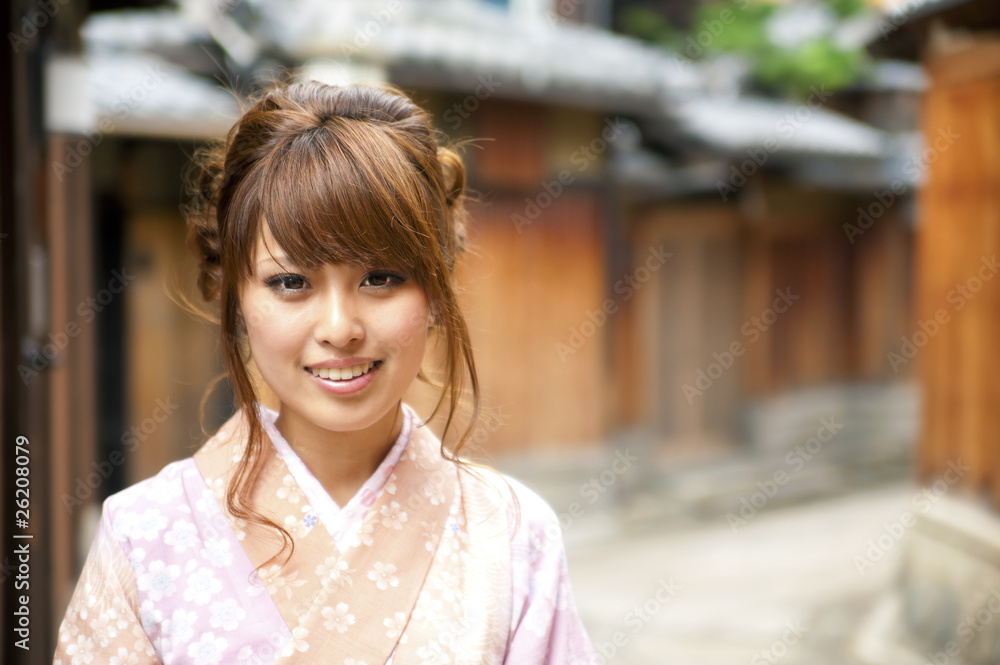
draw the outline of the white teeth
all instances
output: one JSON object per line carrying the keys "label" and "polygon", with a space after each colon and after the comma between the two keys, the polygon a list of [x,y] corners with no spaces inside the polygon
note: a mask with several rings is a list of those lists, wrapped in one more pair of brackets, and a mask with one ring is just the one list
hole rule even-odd
{"label": "white teeth", "polygon": [[344,380],[353,378],[361,375],[367,372],[374,366],[375,362],[370,362],[340,369],[336,368],[324,368],[318,369],[308,368],[314,375],[324,379],[335,380]]}

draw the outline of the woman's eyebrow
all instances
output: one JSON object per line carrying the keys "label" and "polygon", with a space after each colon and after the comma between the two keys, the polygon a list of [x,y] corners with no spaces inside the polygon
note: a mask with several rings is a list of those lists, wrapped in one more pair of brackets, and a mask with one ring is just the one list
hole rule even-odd
{"label": "woman's eyebrow", "polygon": [[273,256],[269,256],[257,262],[258,267],[270,262],[280,265],[296,265],[289,257],[282,253],[278,254]]}

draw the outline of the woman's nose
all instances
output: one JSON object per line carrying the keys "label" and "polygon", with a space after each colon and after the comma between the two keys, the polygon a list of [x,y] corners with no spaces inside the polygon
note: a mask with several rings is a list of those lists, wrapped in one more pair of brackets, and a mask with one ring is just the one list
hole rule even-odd
{"label": "woman's nose", "polygon": [[323,299],[318,311],[315,326],[316,339],[321,343],[328,343],[337,347],[344,347],[355,341],[363,339],[365,332],[356,300],[348,294],[342,293],[336,290],[330,290]]}

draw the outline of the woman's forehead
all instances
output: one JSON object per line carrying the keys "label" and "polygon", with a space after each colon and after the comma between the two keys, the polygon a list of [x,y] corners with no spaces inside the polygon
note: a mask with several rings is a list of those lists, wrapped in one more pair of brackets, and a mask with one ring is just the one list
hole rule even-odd
{"label": "woman's forehead", "polygon": [[[265,266],[275,264],[284,267],[298,266],[296,260],[279,244],[266,220],[262,220],[258,227],[251,257],[251,266],[256,269]],[[318,265],[324,263],[323,255],[317,247],[312,257],[312,263]]]}
{"label": "woman's forehead", "polygon": [[365,262],[360,259],[343,261],[330,261],[328,257],[318,251],[312,256],[313,263],[309,265],[301,265],[280,246],[266,223],[262,223],[256,237],[251,263],[252,270],[257,274],[268,267],[277,266],[283,268],[292,268],[303,270],[318,268],[324,265],[348,265],[360,268],[366,268]]}
{"label": "woman's forehead", "polygon": [[287,265],[291,260],[284,251],[278,244],[270,230],[268,223],[263,221],[258,227],[251,259],[252,264],[256,267],[273,262],[277,262],[282,265]]}

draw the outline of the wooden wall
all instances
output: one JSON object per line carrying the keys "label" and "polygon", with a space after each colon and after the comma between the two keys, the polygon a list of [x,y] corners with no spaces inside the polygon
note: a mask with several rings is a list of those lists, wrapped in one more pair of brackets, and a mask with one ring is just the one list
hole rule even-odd
{"label": "wooden wall", "polygon": [[[484,139],[464,154],[478,202],[471,203],[469,250],[461,265],[462,300],[470,323],[486,411],[483,431],[475,442],[489,454],[596,444],[617,428],[649,427],[666,437],[738,440],[741,403],[809,385],[863,379],[906,380],[909,364],[898,376],[887,371],[886,354],[908,328],[907,231],[900,227],[896,208],[852,245],[841,225],[856,218],[856,202],[839,195],[769,184],[764,193],[767,214],[760,220],[747,220],[739,208],[715,202],[657,204],[632,211],[630,260],[610,274],[609,224],[621,224],[602,184],[605,155],[585,151],[607,126],[599,114],[487,99],[465,124],[469,134]],[[183,244],[183,222],[177,214],[155,206],[137,207],[130,226],[129,253],[141,276],[129,294],[130,424],[141,424],[162,398],[178,394],[184,405],[178,423],[196,423],[197,399],[217,367],[214,329],[195,321],[167,299],[167,285],[193,270]],[[192,427],[180,432],[167,425],[150,434],[131,471],[132,481],[156,472],[165,463],[188,454],[199,433]],[[701,399],[686,395],[683,388],[735,341],[744,342],[747,351]],[[772,305],[777,291],[789,289],[800,299],[752,344],[741,328]],[[630,277],[659,249],[674,255],[628,296],[614,287]],[[407,397],[425,414],[437,395],[419,385]],[[554,197],[539,196],[566,170],[574,177]],[[616,311],[602,314],[602,304],[610,297]],[[530,201],[540,205],[539,215],[528,215]],[[449,107],[438,98],[437,111]]]}
{"label": "wooden wall", "polygon": [[[487,100],[466,123],[471,134],[486,139],[464,154],[479,201],[470,203],[469,251],[461,263],[460,294],[470,325],[484,400],[485,419],[476,443],[489,454],[537,448],[596,444],[605,433],[609,410],[607,326],[599,326],[576,348],[570,339],[574,331],[590,331],[588,313],[598,311],[604,298],[603,196],[599,185],[605,153],[576,153],[604,131],[600,115],[550,107]],[[129,427],[146,424],[150,430],[130,457],[129,483],[148,477],[171,461],[188,455],[199,440],[197,405],[206,385],[218,370],[217,328],[200,322],[171,301],[171,292],[193,293],[194,263],[183,243],[184,225],[180,215],[161,204],[170,191],[179,196],[179,180],[153,168],[163,150],[181,152],[165,144],[141,144],[127,159],[122,187],[129,209],[127,263],[138,277],[127,291],[127,350]],[[438,393],[419,384],[406,397],[424,414],[429,413]],[[573,180],[548,201],[544,185],[565,169],[572,169]],[[165,423],[150,423],[158,402],[169,399],[179,407]],[[526,214],[526,198],[540,203],[540,214],[519,228],[511,217]],[[178,175],[183,164],[172,157],[170,169]]]}
{"label": "wooden wall", "polygon": [[[619,347],[621,375],[637,377],[639,410],[622,414],[623,421],[646,424],[669,440],[739,441],[741,411],[749,404],[797,390],[841,383],[908,381],[913,371],[909,362],[894,370],[887,354],[899,348],[901,336],[910,332],[910,232],[902,223],[904,204],[892,206],[858,237],[844,229],[857,221],[857,207],[870,204],[869,198],[768,182],[760,192],[763,213],[751,219],[743,209],[713,201],[667,202],[644,206],[630,212],[634,257],[640,257],[650,245],[662,243],[673,255],[658,276],[639,292],[623,321],[629,322],[623,336],[633,341],[634,352],[624,343]],[[743,355],[725,359],[734,342]],[[773,309],[781,291],[793,301],[788,307],[783,300]]]}
{"label": "wooden wall", "polygon": [[906,202],[897,198],[860,236],[849,230],[858,228],[859,208],[869,208],[881,188],[873,188],[872,194],[855,197],[821,190],[774,185],[767,188],[769,218],[746,225],[747,287],[744,315],[747,322],[771,306],[778,290],[799,297],[786,313],[782,313],[748,352],[747,392],[752,396],[766,396],[798,388],[840,382],[863,381],[891,382],[909,380],[913,369],[909,363],[892,367],[888,353],[899,349],[901,336],[911,331],[910,232],[904,224]]}
{"label": "wooden wall", "polygon": [[899,364],[891,354],[901,350],[902,337],[911,335],[915,318],[913,276],[914,233],[904,220],[906,203],[899,203],[885,218],[868,229],[862,237],[856,237],[852,252],[852,282],[850,286],[850,297],[853,301],[850,327],[852,374],[855,379],[867,381],[909,382],[917,376],[914,362]]}
{"label": "wooden wall", "polygon": [[[486,100],[469,120],[467,130],[481,141],[478,148],[465,152],[472,187],[479,200],[471,205],[470,247],[462,268],[462,300],[470,325],[485,409],[484,428],[476,443],[490,454],[594,444],[604,435],[609,411],[607,325],[593,325],[589,314],[599,311],[605,296],[605,263],[602,224],[605,209],[599,183],[606,151],[589,153],[585,147],[603,132],[602,118],[597,114],[506,101]],[[565,184],[553,185],[563,170],[571,173],[572,179]],[[427,391],[420,391],[419,401],[426,403]]]}
{"label": "wooden wall", "polygon": [[712,439],[728,442],[735,439],[744,367],[740,357],[705,389],[698,388],[699,371],[708,372],[714,353],[726,353],[732,342],[740,340],[740,316],[743,298],[741,282],[744,270],[739,241],[739,215],[734,207],[715,204],[659,205],[637,213],[632,256],[636,271],[655,247],[671,255],[646,283],[642,283],[626,306],[633,315],[634,330],[621,332],[637,341],[632,363],[639,378],[636,398],[642,406],[642,419],[667,440]]}
{"label": "wooden wall", "polygon": [[[196,263],[184,245],[185,225],[177,213],[147,210],[134,215],[129,221],[127,236],[127,261],[136,278],[127,291],[126,350],[128,429],[132,435],[125,445],[129,450],[128,485],[150,477],[172,461],[189,456],[205,439],[199,426],[198,407],[201,397],[211,380],[221,369],[218,353],[218,328],[184,311],[175,301],[178,293],[190,287],[196,274]],[[210,413],[205,428],[212,434],[219,423],[220,415]]]}
{"label": "wooden wall", "polygon": [[[50,590],[48,599],[38,592],[32,604],[32,614],[39,620],[41,639],[33,630],[34,644],[46,645],[45,638],[53,637],[70,598],[83,553],[75,545],[91,535],[79,527],[83,517],[95,517],[100,508],[92,489],[100,486],[101,478],[94,475],[96,395],[96,347],[100,342],[93,319],[80,314],[81,307],[86,310],[88,299],[100,297],[93,277],[93,226],[89,195],[90,164],[85,162],[59,180],[49,168],[37,174],[45,186],[45,238],[48,252],[44,263],[41,253],[30,257],[26,278],[30,294],[48,309],[44,338],[35,330],[44,345],[40,373],[22,375],[27,394],[40,397],[48,382],[46,399],[30,405],[35,417],[44,417],[49,424],[48,439],[31,437],[32,514],[36,532],[47,535],[38,573],[50,584],[31,587]],[[49,163],[60,163],[67,147],[82,140],[77,135],[51,135],[48,144]]]}
{"label": "wooden wall", "polygon": [[[478,254],[470,257],[465,282],[465,308],[470,321],[485,405],[509,416],[503,425],[490,435],[490,451],[511,452],[544,446],[557,447],[594,443],[603,433],[606,371],[604,366],[606,326],[590,326],[588,313],[600,310],[603,286],[603,257],[596,226],[594,197],[568,194],[550,208],[545,219],[519,234],[512,232],[509,215],[516,202],[496,203],[480,210],[473,238]],[[580,331],[582,342],[573,337],[573,331]]]}
{"label": "wooden wall", "polygon": [[[1000,333],[1000,283],[989,263],[1000,254],[1000,61],[1000,40],[994,38],[953,53],[930,53],[925,60],[931,83],[925,99],[922,127],[926,145],[927,180],[920,194],[920,213],[917,243],[919,314],[926,321],[941,309],[951,318],[920,352],[925,403],[925,418],[919,457],[919,472],[926,481],[938,476],[959,459],[972,467],[961,479],[966,488],[991,494],[995,505],[1000,506],[1000,352],[996,349]],[[966,295],[956,291],[960,285],[967,289]]]}
{"label": "wooden wall", "polygon": [[[218,349],[218,327],[186,312],[179,302],[185,296],[201,307],[205,306],[196,292],[197,270],[195,260],[184,244],[187,227],[177,207],[182,192],[180,175],[187,161],[184,149],[172,142],[139,141],[116,144],[118,150],[108,167],[118,170],[115,179],[125,215],[125,235],[123,264],[133,278],[125,292],[125,342],[124,355],[127,416],[121,436],[127,462],[126,486],[158,473],[167,463],[189,456],[205,439],[199,424],[199,403],[211,379],[222,370]],[[205,423],[207,431],[212,434],[228,414],[229,400],[219,387],[214,394]]]}

